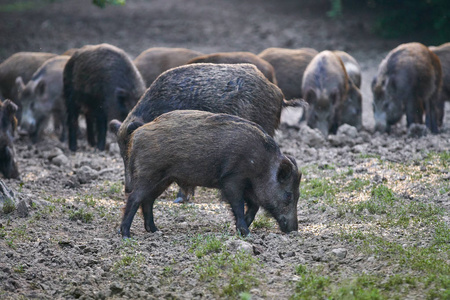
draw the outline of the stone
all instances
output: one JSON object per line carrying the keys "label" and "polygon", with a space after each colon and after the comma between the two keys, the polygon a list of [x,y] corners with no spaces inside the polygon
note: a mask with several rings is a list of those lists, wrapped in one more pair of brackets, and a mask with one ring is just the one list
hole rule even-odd
{"label": "stone", "polygon": [[298,140],[307,145],[311,147],[321,147],[325,145],[326,141],[324,137],[321,132],[317,129],[313,129],[306,125],[301,127],[299,131],[297,136]]}
{"label": "stone", "polygon": [[24,218],[29,216],[29,211],[27,206],[24,200],[21,200],[17,205],[17,213],[19,217]]}
{"label": "stone", "polygon": [[343,248],[336,248],[338,249],[333,249],[331,252],[337,257],[340,259],[344,259],[347,255],[347,249]]}
{"label": "stone", "polygon": [[83,166],[81,166],[76,172],[77,178],[78,180],[81,184],[88,183],[98,178],[98,172],[90,167],[85,165]]}
{"label": "stone", "polygon": [[336,135],[329,135],[328,138],[329,143],[334,146],[339,146],[348,145],[353,146],[358,136],[358,132],[356,128],[353,126],[346,124],[342,124],[338,129]]}
{"label": "stone", "polygon": [[63,154],[59,154],[51,159],[51,163],[57,166],[69,165],[69,160],[67,156]]}
{"label": "stone", "polygon": [[253,245],[247,242],[237,239],[230,239],[225,243],[228,249],[231,251],[237,252],[238,251],[242,251],[246,252],[250,254],[253,254]]}

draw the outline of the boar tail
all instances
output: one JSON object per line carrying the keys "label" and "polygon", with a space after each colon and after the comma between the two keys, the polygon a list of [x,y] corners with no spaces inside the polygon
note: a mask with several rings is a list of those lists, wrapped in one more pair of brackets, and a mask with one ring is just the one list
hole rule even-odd
{"label": "boar tail", "polygon": [[301,107],[305,109],[307,108],[309,104],[303,99],[299,98],[300,99],[291,99],[289,100],[283,99],[283,107]]}

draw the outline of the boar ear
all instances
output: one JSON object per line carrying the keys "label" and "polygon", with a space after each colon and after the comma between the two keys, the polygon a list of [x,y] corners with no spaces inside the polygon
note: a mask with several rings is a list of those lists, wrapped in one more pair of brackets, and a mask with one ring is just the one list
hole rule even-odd
{"label": "boar ear", "polygon": [[42,96],[45,92],[46,86],[46,82],[44,80],[40,80],[37,85],[35,89],[38,95]]}
{"label": "boar ear", "polygon": [[291,177],[293,169],[293,165],[291,161],[287,158],[283,158],[283,159],[281,162],[277,172],[277,178],[278,182],[283,183],[285,182]]}
{"label": "boar ear", "polygon": [[144,125],[144,123],[140,121],[134,121],[129,124],[128,123],[127,130],[127,134],[130,135],[132,133],[138,128]]}
{"label": "boar ear", "polygon": [[8,100],[3,101],[3,110],[6,114],[8,116],[14,115],[17,111],[18,108],[16,104],[11,101],[12,100],[6,99]]}
{"label": "boar ear", "polygon": [[20,94],[25,88],[25,86],[23,80],[21,76],[18,76],[15,81],[16,86],[17,88],[17,90]]}
{"label": "boar ear", "polygon": [[110,121],[109,126],[110,131],[116,135],[117,135],[118,132],[120,127],[122,124],[121,122],[115,119],[114,119]]}

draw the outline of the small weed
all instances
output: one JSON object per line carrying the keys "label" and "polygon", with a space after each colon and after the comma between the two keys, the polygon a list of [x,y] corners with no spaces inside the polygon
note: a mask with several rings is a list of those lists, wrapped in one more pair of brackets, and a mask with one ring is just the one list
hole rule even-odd
{"label": "small weed", "polygon": [[197,257],[201,258],[206,255],[213,252],[217,253],[221,251],[224,247],[222,240],[213,235],[207,235],[205,236],[200,234],[191,239],[191,244],[192,242],[189,252],[194,252]]}
{"label": "small weed", "polygon": [[16,273],[23,273],[25,272],[25,268],[24,265],[20,264],[18,265],[12,270]]}
{"label": "small weed", "polygon": [[255,219],[252,224],[253,228],[257,229],[266,228],[266,229],[273,228],[274,226],[274,224],[273,219],[272,219],[265,213],[261,214],[259,214]]}
{"label": "small weed", "polygon": [[90,212],[85,211],[83,208],[81,208],[77,210],[72,210],[72,208],[69,212],[69,219],[73,221],[81,220],[82,222],[87,223],[91,223],[93,220],[93,214]]}
{"label": "small weed", "polygon": [[360,191],[366,186],[370,184],[370,182],[371,181],[358,178],[354,178],[347,186],[346,185],[344,189],[349,192],[354,191]]}
{"label": "small weed", "polygon": [[126,278],[130,278],[134,277],[140,273],[141,269],[145,262],[145,258],[143,254],[137,251],[137,241],[130,239],[125,239],[123,243],[120,248],[120,259],[116,261],[113,265],[112,270],[119,275]]}
{"label": "small weed", "polygon": [[8,214],[12,212],[16,209],[16,206],[14,201],[8,197],[6,197],[4,201],[2,210],[4,214]]}
{"label": "small weed", "polygon": [[358,156],[359,158],[364,159],[369,159],[374,158],[380,160],[381,160],[381,156],[377,154],[361,153]]}
{"label": "small weed", "polygon": [[308,198],[314,197],[315,198],[320,197],[324,197],[324,196],[329,198],[334,196],[336,192],[336,191],[335,187],[328,181],[329,180],[323,179],[314,178],[302,184],[300,188],[300,192],[301,196]]}

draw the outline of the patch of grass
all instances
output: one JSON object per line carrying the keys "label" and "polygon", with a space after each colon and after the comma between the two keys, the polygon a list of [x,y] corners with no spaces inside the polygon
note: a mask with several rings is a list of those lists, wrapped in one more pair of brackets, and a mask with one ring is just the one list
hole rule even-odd
{"label": "patch of grass", "polygon": [[344,187],[344,190],[349,192],[356,191],[360,191],[366,186],[370,184],[370,181],[368,180],[357,178],[353,179]]}
{"label": "patch of grass", "polygon": [[6,13],[19,12],[35,9],[41,7],[46,4],[50,2],[50,0],[42,1],[43,0],[38,1],[34,0],[35,1],[15,1],[14,3],[10,4],[4,4],[0,5],[0,12],[8,12]]}
{"label": "patch of grass", "polygon": [[328,199],[335,196],[336,190],[335,186],[330,183],[328,179],[311,178],[313,179],[307,180],[301,184],[300,189],[300,195],[304,198],[313,198],[324,197]]}
{"label": "patch of grass", "polygon": [[141,269],[144,265],[145,261],[145,257],[142,253],[138,251],[138,245],[136,241],[132,239],[124,239],[123,243],[119,249],[120,253],[120,257],[113,265],[112,270],[120,276],[126,278],[131,278],[141,273]]}
{"label": "patch of grass", "polygon": [[122,199],[124,192],[124,186],[122,182],[121,181],[113,182],[109,181],[105,181],[101,187],[100,188],[101,193],[102,197],[107,197],[114,200],[118,200]]}
{"label": "patch of grass", "polygon": [[4,214],[8,214],[12,212],[16,209],[16,206],[14,201],[8,197],[6,197],[3,204],[2,210]]}
{"label": "patch of grass", "polygon": [[54,205],[47,205],[33,214],[33,220],[37,220],[49,218],[48,217],[55,212],[56,208],[56,206]]}
{"label": "patch of grass", "polygon": [[197,258],[201,258],[206,255],[210,253],[219,253],[224,247],[222,240],[213,235],[202,235],[200,234],[191,239],[191,246],[189,251],[197,256]]}
{"label": "patch of grass", "polygon": [[210,282],[212,290],[219,296],[234,299],[243,293],[247,294],[250,289],[258,285],[260,275],[258,271],[260,267],[259,261],[250,254],[243,251],[239,251],[235,253],[230,253],[224,246],[223,242],[215,236],[205,235],[207,236],[198,235],[192,239],[190,251],[196,254],[199,259],[196,268],[200,276],[200,280]]}
{"label": "patch of grass", "polygon": [[372,188],[371,193],[371,198],[367,201],[361,202],[354,206],[357,213],[361,212],[365,209],[367,209],[369,213],[374,214],[385,214],[394,204],[397,199],[395,195],[392,190],[385,186],[386,185],[381,184]]}
{"label": "patch of grass", "polygon": [[275,227],[274,226],[274,222],[272,218],[266,213],[262,213],[264,214],[258,214],[255,219],[252,223],[252,227],[256,229],[260,229],[265,228],[267,229]]}
{"label": "patch of grass", "polygon": [[90,223],[93,221],[94,217],[92,212],[88,212],[86,211],[82,208],[76,210],[72,210],[74,209],[69,210],[69,219],[73,221],[81,220],[82,222],[86,223]]}
{"label": "patch of grass", "polygon": [[62,204],[66,203],[66,199],[60,197],[56,198],[55,198],[52,196],[48,196],[43,199],[45,200],[52,203],[57,204]]}

